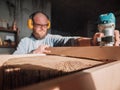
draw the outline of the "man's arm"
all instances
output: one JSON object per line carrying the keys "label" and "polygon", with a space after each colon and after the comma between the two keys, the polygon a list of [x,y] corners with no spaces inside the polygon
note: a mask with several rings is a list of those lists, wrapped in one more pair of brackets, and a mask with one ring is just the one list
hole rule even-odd
{"label": "man's arm", "polygon": [[75,40],[75,45],[73,46],[92,46],[93,44],[92,40],[94,39],[91,38],[81,37],[76,39]]}
{"label": "man's arm", "polygon": [[[97,41],[97,37],[98,38],[104,37],[104,35],[105,34],[101,33],[97,32],[99,33],[95,33],[93,37],[93,38],[80,37],[80,38],[75,39],[75,45],[73,46],[98,46],[99,45]],[[115,42],[114,46],[119,46],[120,44],[120,34],[118,30],[115,30],[114,33],[114,37],[115,41],[114,44]]]}

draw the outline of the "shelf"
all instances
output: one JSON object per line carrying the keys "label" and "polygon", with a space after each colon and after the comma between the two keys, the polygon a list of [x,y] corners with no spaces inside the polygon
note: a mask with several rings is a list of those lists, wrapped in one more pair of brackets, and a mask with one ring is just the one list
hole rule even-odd
{"label": "shelf", "polygon": [[12,33],[17,33],[17,31],[14,31],[10,29],[0,29],[1,32],[5,32]]}
{"label": "shelf", "polygon": [[[18,31],[19,30],[15,31],[11,29],[4,28],[0,27],[0,32],[7,33],[4,35],[9,35],[10,33],[14,34],[15,42],[14,40],[15,44],[6,44],[0,45],[0,48],[16,48],[16,47],[18,43]],[[4,38],[3,41],[1,42],[4,42]],[[3,38],[2,36],[1,39]],[[8,41],[7,43],[9,43]]]}
{"label": "shelf", "polygon": [[16,48],[16,46],[12,46],[11,45],[7,46],[0,46],[0,48]]}

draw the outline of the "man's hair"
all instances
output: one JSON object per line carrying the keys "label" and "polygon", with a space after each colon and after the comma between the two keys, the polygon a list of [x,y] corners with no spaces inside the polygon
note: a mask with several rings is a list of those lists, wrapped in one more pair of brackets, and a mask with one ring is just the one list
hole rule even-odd
{"label": "man's hair", "polygon": [[33,13],[29,16],[30,20],[31,18],[33,22],[34,20],[33,19],[36,14],[40,13],[46,16],[48,20],[49,20],[49,19],[48,15],[43,12],[39,11],[37,11]]}

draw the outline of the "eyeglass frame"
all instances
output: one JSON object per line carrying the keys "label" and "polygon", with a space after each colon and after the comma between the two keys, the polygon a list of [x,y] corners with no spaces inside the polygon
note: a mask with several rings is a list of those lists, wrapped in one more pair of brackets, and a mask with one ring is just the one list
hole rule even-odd
{"label": "eyeglass frame", "polygon": [[34,22],[33,25],[35,27],[47,28],[48,28],[48,24],[38,24]]}

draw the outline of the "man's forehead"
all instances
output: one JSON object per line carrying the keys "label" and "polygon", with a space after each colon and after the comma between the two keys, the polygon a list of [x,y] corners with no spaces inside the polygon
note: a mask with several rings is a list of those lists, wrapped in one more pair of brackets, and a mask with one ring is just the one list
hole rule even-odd
{"label": "man's forehead", "polygon": [[38,13],[33,17],[36,18],[46,18],[47,20],[47,18],[44,14],[40,13]]}
{"label": "man's forehead", "polygon": [[48,22],[48,18],[43,14],[41,13],[39,13],[35,15],[33,19],[34,24],[35,23],[42,24],[46,24]]}

